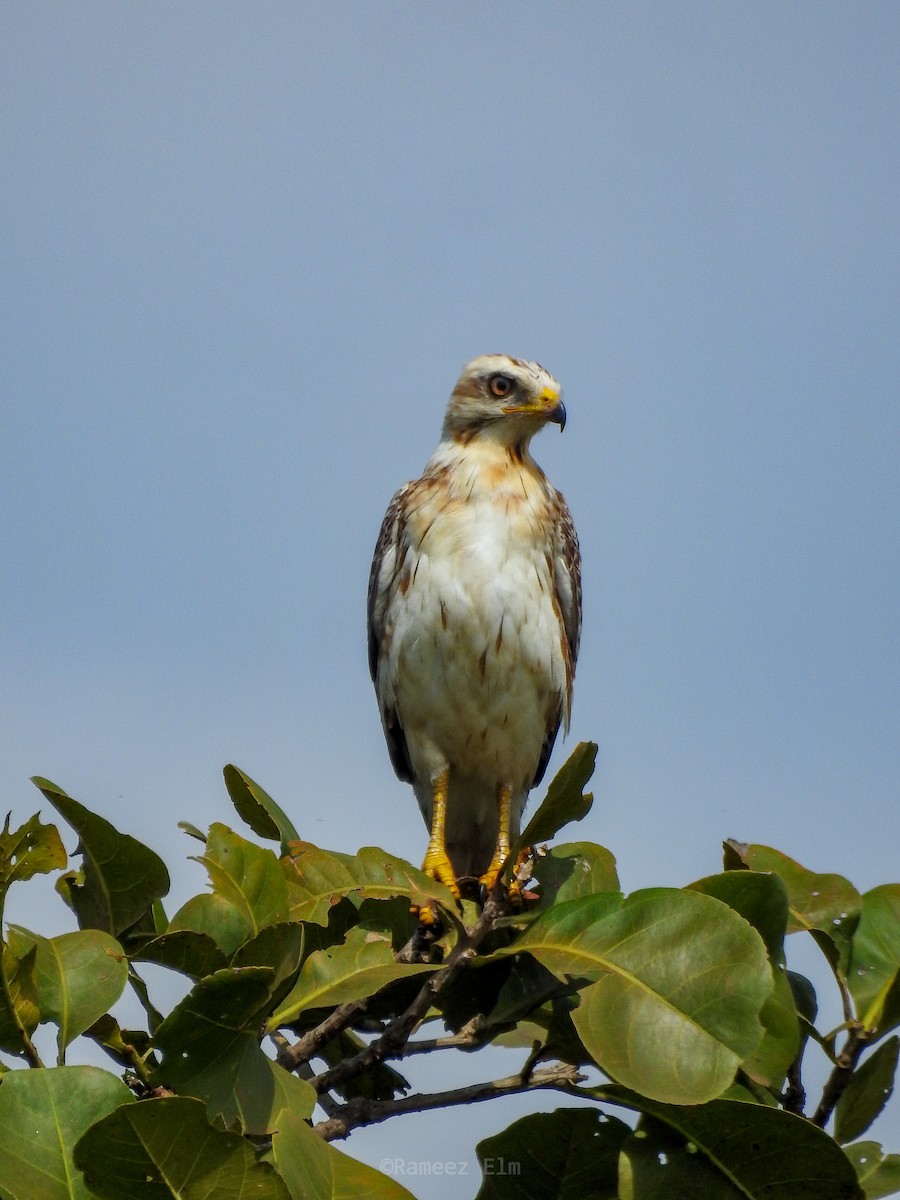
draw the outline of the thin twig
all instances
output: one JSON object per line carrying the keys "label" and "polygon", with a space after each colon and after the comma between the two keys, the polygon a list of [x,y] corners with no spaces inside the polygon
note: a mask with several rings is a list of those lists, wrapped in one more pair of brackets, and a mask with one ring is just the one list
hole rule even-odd
{"label": "thin twig", "polygon": [[484,1044],[485,1036],[480,1032],[474,1030],[468,1033],[463,1031],[457,1034],[430,1039],[419,1039],[415,1041],[410,1041],[397,1052],[396,1057],[403,1058],[448,1048],[459,1049],[474,1049]]}
{"label": "thin twig", "polygon": [[412,1095],[385,1101],[355,1099],[342,1106],[327,1120],[319,1123],[314,1127],[316,1132],[327,1141],[345,1137],[355,1128],[384,1121],[398,1115],[474,1103],[523,1092],[550,1089],[578,1095],[583,1094],[578,1086],[586,1077],[578,1072],[577,1068],[568,1064],[558,1064],[533,1072],[527,1079],[521,1073],[501,1079],[467,1086],[438,1093]]}

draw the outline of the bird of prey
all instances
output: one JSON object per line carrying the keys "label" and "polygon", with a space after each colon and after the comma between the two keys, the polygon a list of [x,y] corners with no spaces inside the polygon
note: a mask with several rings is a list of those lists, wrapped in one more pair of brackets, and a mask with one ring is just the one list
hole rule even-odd
{"label": "bird of prey", "polygon": [[520,818],[530,789],[542,780],[560,725],[568,726],[581,622],[580,551],[569,507],[530,455],[530,439],[548,423],[566,425],[559,383],[538,363],[496,354],[474,358],[463,370],[447,406],[440,442],[421,475],[394,495],[380,528],[367,592],[369,661],[392,765],[400,779],[411,783],[430,834],[423,869],[460,897],[459,880],[467,890],[480,883],[482,896],[494,886],[520,829]]}

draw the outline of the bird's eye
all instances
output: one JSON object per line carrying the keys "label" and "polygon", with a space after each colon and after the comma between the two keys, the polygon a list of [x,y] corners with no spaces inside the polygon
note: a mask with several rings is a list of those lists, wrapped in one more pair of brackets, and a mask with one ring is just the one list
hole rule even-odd
{"label": "bird's eye", "polygon": [[490,390],[493,395],[498,398],[504,398],[510,395],[514,389],[515,385],[514,380],[506,374],[495,374],[490,378],[489,383]]}

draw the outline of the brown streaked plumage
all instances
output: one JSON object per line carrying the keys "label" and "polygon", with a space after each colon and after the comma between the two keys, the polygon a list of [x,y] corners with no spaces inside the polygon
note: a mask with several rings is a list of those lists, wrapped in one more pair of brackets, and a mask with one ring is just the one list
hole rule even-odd
{"label": "brown streaked plumage", "polygon": [[528,791],[541,781],[560,726],[568,725],[581,622],[580,553],[569,507],[529,454],[530,440],[547,422],[566,423],[559,385],[538,363],[489,354],[467,364],[447,406],[441,440],[420,478],[403,486],[392,499],[381,527],[371,571],[368,598],[369,663],[392,763],[399,778],[411,782],[431,835],[424,868],[458,894],[457,879],[473,877],[492,887],[518,831]]}

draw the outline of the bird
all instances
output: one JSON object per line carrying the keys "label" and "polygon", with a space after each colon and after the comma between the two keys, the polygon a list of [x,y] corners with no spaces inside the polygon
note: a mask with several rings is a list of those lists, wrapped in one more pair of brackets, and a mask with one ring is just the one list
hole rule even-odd
{"label": "bird", "polygon": [[[558,381],[538,363],[500,354],[478,356],[465,366],[447,404],[440,440],[421,476],[397,490],[382,521],[370,573],[367,610],[369,665],[391,762],[399,780],[411,783],[430,836],[422,870],[447,887],[458,902],[462,891],[484,898],[495,887],[518,834],[528,792],[542,781],[560,726],[568,730],[582,619],[581,556],[573,519],[564,497],[549,481],[530,453],[531,439],[548,423],[564,429],[567,415]],[[420,922],[437,921],[429,905],[420,909]]]}

